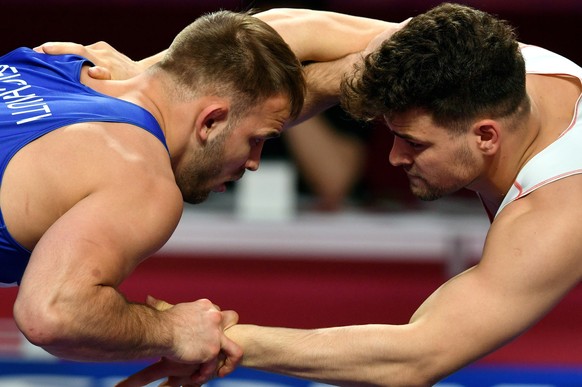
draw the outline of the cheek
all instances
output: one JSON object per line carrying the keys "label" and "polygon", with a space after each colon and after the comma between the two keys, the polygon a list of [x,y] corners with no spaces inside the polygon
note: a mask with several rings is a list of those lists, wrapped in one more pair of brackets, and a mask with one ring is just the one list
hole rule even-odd
{"label": "cheek", "polygon": [[223,159],[223,164],[227,173],[232,173],[234,170],[235,172],[243,168],[244,170],[245,165],[249,158],[249,147],[240,147],[238,148],[226,148]]}
{"label": "cheek", "polygon": [[453,158],[449,158],[435,157],[438,155],[432,154],[427,154],[423,153],[415,158],[414,163],[413,172],[424,178],[425,180],[434,184],[448,184],[450,181],[455,179],[457,163]]}
{"label": "cheek", "polygon": [[457,149],[454,155],[454,160],[451,162],[454,162],[457,168],[459,174],[470,177],[478,172],[480,168],[478,156],[471,152],[471,149],[467,146],[462,146]]}
{"label": "cheek", "polygon": [[244,154],[248,154],[250,147],[249,142],[237,136],[232,136],[224,142],[225,153],[226,157],[231,158],[238,158],[243,157]]}
{"label": "cheek", "polygon": [[236,146],[226,148],[225,155],[229,162],[233,164],[239,164],[247,160],[249,156],[250,152],[250,146],[243,144],[239,144]]}

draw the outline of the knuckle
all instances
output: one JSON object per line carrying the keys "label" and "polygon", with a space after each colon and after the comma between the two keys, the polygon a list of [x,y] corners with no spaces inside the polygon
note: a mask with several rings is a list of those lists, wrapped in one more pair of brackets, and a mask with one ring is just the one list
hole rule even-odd
{"label": "knuckle", "polygon": [[203,352],[202,357],[205,362],[216,358],[219,354],[221,350],[220,344],[215,341],[206,346]]}
{"label": "knuckle", "polygon": [[209,318],[212,324],[215,325],[219,325],[222,323],[223,317],[221,312],[217,311],[210,311]]}
{"label": "knuckle", "polygon": [[243,352],[242,348],[237,346],[237,347],[234,348],[232,352],[232,357],[235,363],[239,363],[241,360],[243,356]]}
{"label": "knuckle", "polygon": [[213,304],[212,303],[211,301],[205,298],[202,299],[200,299],[196,302],[199,303],[201,307],[202,306],[207,308],[211,308]]}
{"label": "knuckle", "polygon": [[109,47],[109,44],[104,41],[100,40],[88,46],[89,47],[99,49],[103,49]]}

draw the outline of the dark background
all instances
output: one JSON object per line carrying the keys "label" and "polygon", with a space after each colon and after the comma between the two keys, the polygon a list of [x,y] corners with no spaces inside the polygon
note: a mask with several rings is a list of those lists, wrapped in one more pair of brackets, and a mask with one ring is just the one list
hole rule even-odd
{"label": "dark background", "polygon": [[[239,11],[251,8],[265,9],[274,6],[305,7],[342,12],[392,21],[399,21],[427,10],[441,2],[433,0],[318,0],[306,2],[293,1],[197,0],[102,0],[95,2],[68,0],[3,0],[1,8],[3,19],[1,26],[0,52],[5,52],[20,46],[34,46],[49,40],[73,41],[86,44],[101,40],[105,40],[134,59],[139,59],[166,48],[179,31],[203,12],[224,9]],[[466,0],[457,2],[477,7],[509,21],[516,27],[521,41],[542,46],[555,51],[572,59],[578,63],[582,62],[582,51],[574,41],[581,31],[582,2],[575,0]]]}
{"label": "dark background", "polygon": [[[252,9],[266,9],[274,7],[302,7],[334,11],[393,21],[400,21],[425,11],[441,2],[434,0],[329,0],[297,1],[201,0],[102,0],[95,2],[72,0],[46,0],[41,3],[35,0],[3,0],[0,9],[4,19],[0,26],[0,54],[21,46],[34,47],[46,41],[72,41],[84,44],[90,44],[100,40],[106,41],[133,59],[141,59],[167,48],[176,34],[202,13],[223,9],[238,11]],[[582,63],[582,52],[576,39],[581,35],[582,1],[576,0],[467,0],[458,2],[485,10],[507,20],[516,28],[520,41],[541,46],[562,54],[578,63]],[[398,202],[413,207],[419,203],[411,196],[404,173],[388,165],[388,154],[392,140],[386,130],[376,130],[368,141],[367,167],[360,185],[369,207],[375,210],[384,208],[377,204],[384,201]],[[265,151],[266,157],[283,153],[283,157],[287,157],[285,148],[272,141]],[[473,198],[474,194],[463,190],[459,195]]]}

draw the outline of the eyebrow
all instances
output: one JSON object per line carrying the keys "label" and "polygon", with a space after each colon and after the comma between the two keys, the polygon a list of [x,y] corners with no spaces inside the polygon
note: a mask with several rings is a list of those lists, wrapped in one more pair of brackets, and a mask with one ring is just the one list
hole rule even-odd
{"label": "eyebrow", "polygon": [[387,126],[388,130],[395,136],[403,139],[408,140],[415,142],[420,142],[421,140],[413,136],[406,134],[399,133],[395,131],[389,126]]}
{"label": "eyebrow", "polygon": [[281,132],[275,130],[271,130],[273,131],[270,131],[263,136],[264,139],[266,140],[278,138],[281,136]]}

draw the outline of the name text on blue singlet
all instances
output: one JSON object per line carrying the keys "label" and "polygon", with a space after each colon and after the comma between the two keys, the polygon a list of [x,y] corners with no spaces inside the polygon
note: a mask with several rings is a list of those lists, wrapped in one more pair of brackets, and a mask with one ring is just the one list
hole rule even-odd
{"label": "name text on blue singlet", "polygon": [[0,87],[0,96],[8,109],[13,110],[11,114],[17,118],[16,124],[19,125],[38,120],[52,115],[50,108],[43,98],[37,96],[33,93],[26,93],[31,86],[23,79],[17,68],[6,65],[0,65],[0,85],[3,83],[8,83],[12,86],[17,86],[17,88],[10,88]]}

